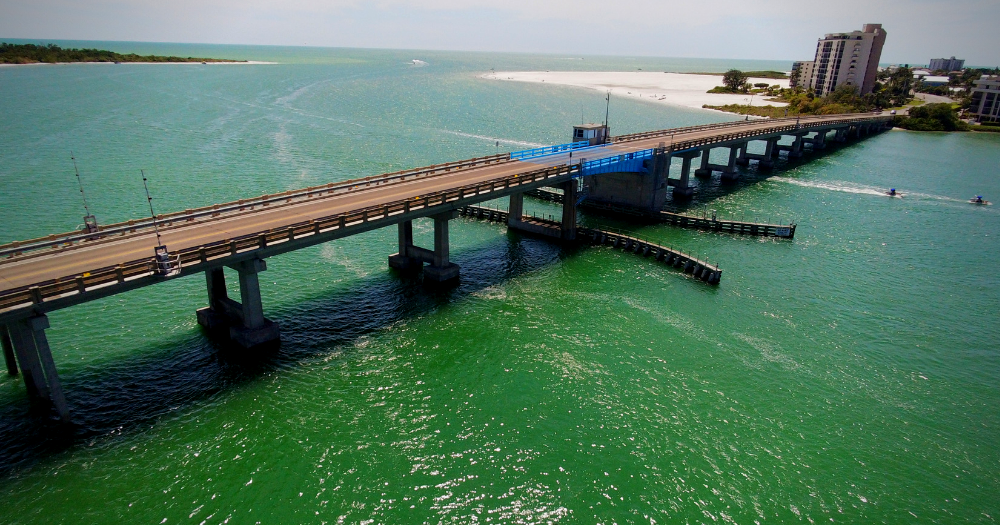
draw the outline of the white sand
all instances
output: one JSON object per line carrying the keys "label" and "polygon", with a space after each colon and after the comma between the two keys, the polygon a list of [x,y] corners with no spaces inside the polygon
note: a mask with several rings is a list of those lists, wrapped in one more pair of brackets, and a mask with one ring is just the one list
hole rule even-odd
{"label": "white sand", "polygon": [[[700,109],[704,105],[747,104],[751,102],[751,95],[721,94],[711,94],[706,91],[722,84],[722,76],[655,72],[593,72],[547,71],[543,72],[500,72],[484,74],[481,78],[504,81],[527,82],[579,87],[597,90],[603,93],[610,91],[613,97],[632,97],[653,102]],[[750,83],[766,82],[770,85],[778,84],[783,88],[788,88],[788,80],[749,78]],[[766,105],[785,106],[784,103],[767,101],[760,94],[752,98],[752,106],[762,106]]]}

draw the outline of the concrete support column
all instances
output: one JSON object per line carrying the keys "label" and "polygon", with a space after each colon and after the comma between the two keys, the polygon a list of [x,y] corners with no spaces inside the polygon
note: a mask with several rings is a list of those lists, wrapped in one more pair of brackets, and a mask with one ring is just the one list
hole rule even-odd
{"label": "concrete support column", "polygon": [[47,338],[44,331],[50,326],[47,316],[43,314],[28,319],[28,324],[31,329],[40,362],[46,377],[51,400],[55,406],[62,422],[69,422],[69,412]]}
{"label": "concrete support column", "polygon": [[524,194],[523,193],[517,193],[511,194],[509,198],[508,219],[508,226],[512,225],[518,222],[521,222],[523,214],[523,206]]}
{"label": "concrete support column", "polygon": [[20,320],[7,325],[15,353],[22,372],[22,377],[29,396],[33,398],[46,401],[50,400],[48,388],[31,331],[27,320]]}
{"label": "concrete support column", "polygon": [[746,142],[741,145],[737,147],[738,151],[738,155],[735,160],[735,164],[743,166],[748,166],[750,160],[747,156],[748,142]]}
{"label": "concrete support column", "polygon": [[222,266],[206,270],[206,281],[209,306],[196,311],[198,323],[209,330],[220,330],[228,334],[229,327],[232,323],[230,317],[241,308],[238,303],[229,299],[226,287],[225,275]]}
{"label": "concrete support column", "polygon": [[813,150],[820,150],[825,149],[826,145],[826,138],[828,131],[822,131],[817,133],[813,140]]}
{"label": "concrete support column", "polygon": [[11,376],[16,376],[18,373],[18,369],[10,336],[6,325],[0,325],[0,343],[2,346],[4,358],[8,373]]}
{"label": "concrete support column", "polygon": [[249,348],[279,340],[279,328],[277,324],[265,318],[263,312],[258,273],[266,270],[266,262],[262,259],[251,259],[232,266],[239,274],[241,300],[240,325],[230,326],[230,336],[234,342],[245,348]]}
{"label": "concrete support column", "polygon": [[[739,177],[737,177],[736,163],[738,154],[740,150],[741,146],[730,146],[728,165],[722,171],[722,175],[721,179],[724,181],[732,181]],[[741,147],[745,148],[745,144]]]}
{"label": "concrete support column", "polygon": [[237,264],[234,268],[238,271],[243,313],[242,318],[244,328],[255,329],[263,326],[265,319],[263,313],[259,282],[258,272],[266,270],[266,263],[261,259],[255,259]]}
{"label": "concrete support column", "polygon": [[451,217],[438,215],[434,217],[434,252],[432,265],[442,267],[449,264],[449,244],[448,225]]}
{"label": "concrete support column", "polygon": [[433,216],[434,224],[434,247],[431,265],[424,269],[424,279],[439,283],[459,278],[460,266],[449,261],[449,246],[448,223],[457,216],[457,212],[451,211]]}
{"label": "concrete support column", "polygon": [[847,128],[840,128],[835,130],[834,140],[835,142],[842,143],[846,142],[847,138]]}
{"label": "concrete support column", "polygon": [[803,134],[797,134],[789,151],[789,158],[798,158],[803,156]]}
{"label": "concrete support column", "polygon": [[577,191],[577,180],[570,180],[560,185],[563,192],[561,231],[561,238],[564,240],[574,240],[576,237],[576,230],[577,226],[576,221],[577,215],[576,211]]}
{"label": "concrete support column", "polygon": [[38,399],[52,402],[63,422],[69,422],[69,412],[45,332],[50,325],[46,315],[37,315],[28,319],[15,322],[8,326],[13,346],[24,372],[24,381],[30,395]]}
{"label": "concrete support column", "polygon": [[412,221],[403,221],[398,224],[398,252],[389,256],[388,263],[390,267],[402,271],[409,271],[421,269],[423,265],[423,261],[415,254],[413,242],[413,232]]}
{"label": "concrete support column", "polygon": [[770,138],[766,140],[765,151],[762,158],[759,161],[758,168],[773,168],[774,164],[773,158],[777,156],[778,151],[776,147],[775,147],[778,141],[778,138]]}
{"label": "concrete support column", "polygon": [[238,272],[239,278],[241,303],[229,298],[227,293],[224,270],[220,267],[206,270],[206,281],[209,306],[196,311],[199,324],[218,335],[225,336],[243,348],[249,348],[279,340],[279,328],[277,324],[265,318],[263,312],[258,273],[266,270],[266,262],[262,259],[253,259],[235,264],[231,267]]}
{"label": "concrete support column", "polygon": [[712,172],[710,165],[710,158],[711,148],[707,148],[702,151],[701,156],[701,167],[695,170],[694,175],[700,177],[706,177],[711,176]]}
{"label": "concrete support column", "polygon": [[675,182],[673,193],[674,199],[681,200],[690,198],[693,194],[693,189],[689,184],[691,162],[693,157],[690,155],[684,155],[682,158],[682,163],[681,176],[679,180]]}
{"label": "concrete support column", "polygon": [[654,152],[653,179],[652,191],[650,197],[649,211],[653,213],[659,212],[662,208],[665,201],[667,188],[669,179],[669,173],[672,157],[663,147],[663,142],[660,147]]}

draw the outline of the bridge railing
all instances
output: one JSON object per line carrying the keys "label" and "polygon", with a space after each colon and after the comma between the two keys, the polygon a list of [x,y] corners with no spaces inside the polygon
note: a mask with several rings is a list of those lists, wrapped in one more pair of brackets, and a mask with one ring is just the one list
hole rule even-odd
{"label": "bridge railing", "polygon": [[[339,191],[347,191],[361,187],[370,187],[416,179],[427,176],[432,176],[456,170],[484,165],[497,164],[511,161],[508,153],[434,165],[322,185],[198,208],[158,215],[155,220],[159,228],[169,228],[176,223],[185,224],[199,218],[210,217],[276,204],[291,204],[291,200],[331,195]],[[98,232],[69,232],[23,241],[17,241],[0,246],[0,257],[20,255],[28,251],[70,245],[113,235],[125,235],[153,227],[153,218],[147,218],[100,226]]]}
{"label": "bridge railing", "polygon": [[592,175],[617,171],[637,172],[641,170],[643,161],[652,157],[654,153],[654,149],[649,149],[628,153],[596,160],[583,162],[582,165],[581,176]]}
{"label": "bridge railing", "polygon": [[[246,252],[268,248],[279,248],[267,256],[302,247],[297,245],[281,250],[281,245],[295,240],[380,221],[388,225],[393,222],[394,216],[453,203],[469,198],[536,182],[569,175],[577,171],[577,166],[560,165],[502,177],[490,181],[467,185],[450,190],[435,192],[413,198],[365,208],[269,230],[170,252],[171,259],[177,258],[182,268],[182,275],[202,271],[210,266],[225,264],[221,260]],[[32,305],[37,305],[69,295],[81,294],[101,288],[123,284],[138,279],[152,277],[156,269],[155,260],[151,256],[52,280],[0,292],[0,312]]]}
{"label": "bridge railing", "polygon": [[[826,116],[785,117],[765,120],[745,121],[737,121],[675,128],[616,136],[610,140],[614,143],[621,143],[700,131],[756,125],[763,123],[774,123],[777,128],[786,129],[787,124],[798,125],[800,130],[812,127],[878,120],[887,120],[891,117],[882,116],[880,112],[854,114],[850,117],[831,120]],[[771,131],[766,132],[760,131],[756,134],[764,134]]]}
{"label": "bridge railing", "polygon": [[589,146],[589,141],[580,141],[576,142],[543,147],[509,153],[511,160],[522,160],[530,158],[545,156],[584,148]]}

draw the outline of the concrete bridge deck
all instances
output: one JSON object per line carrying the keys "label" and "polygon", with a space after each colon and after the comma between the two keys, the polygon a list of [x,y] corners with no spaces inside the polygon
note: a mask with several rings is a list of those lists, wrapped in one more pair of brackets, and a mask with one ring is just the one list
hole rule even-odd
{"label": "concrete bridge deck", "polygon": [[[348,184],[347,189],[291,192],[289,196],[269,196],[212,207],[236,209],[189,219],[182,213],[163,218],[162,241],[173,252],[256,234],[272,232],[295,225],[387,206],[407,201],[420,202],[425,196],[490,183],[496,184],[547,167],[564,166],[582,159],[595,160],[663,146],[673,150],[689,150],[710,145],[722,147],[752,138],[763,138],[793,131],[812,131],[852,123],[885,119],[874,115],[836,115],[733,123],[642,133],[614,138],[612,143],[605,146],[525,160],[490,159],[441,171],[414,170],[414,176],[393,179],[391,174],[341,183],[338,188]],[[0,298],[13,291],[141,260],[149,259],[157,242],[150,223],[142,222],[131,231],[94,240],[82,240],[73,245],[58,244],[38,256],[21,248],[20,255],[0,259]],[[495,190],[479,193],[473,201],[489,200],[497,197]],[[80,236],[80,232],[58,235],[56,239]],[[567,169],[563,176],[569,179],[572,169]],[[18,247],[3,246],[7,252]],[[0,302],[0,309],[10,305]]]}

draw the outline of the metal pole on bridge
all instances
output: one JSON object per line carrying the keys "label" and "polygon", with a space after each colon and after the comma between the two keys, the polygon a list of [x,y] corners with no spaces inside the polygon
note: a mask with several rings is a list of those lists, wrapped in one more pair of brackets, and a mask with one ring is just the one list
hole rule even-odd
{"label": "metal pole on bridge", "polygon": [[144,170],[140,170],[150,210],[154,228],[156,234],[157,240],[157,245],[162,246],[160,234],[158,230],[158,226],[156,220],[156,216],[152,204],[152,198],[149,192],[147,183],[147,179],[144,173]]}

